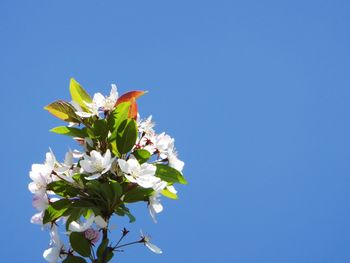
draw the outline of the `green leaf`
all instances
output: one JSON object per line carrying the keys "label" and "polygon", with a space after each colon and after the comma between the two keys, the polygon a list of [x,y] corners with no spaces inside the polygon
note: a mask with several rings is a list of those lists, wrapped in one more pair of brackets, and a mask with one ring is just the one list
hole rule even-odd
{"label": "green leaf", "polygon": [[100,183],[99,185],[100,189],[100,193],[107,202],[110,203],[114,201],[114,193],[111,186],[110,186],[109,182],[105,182],[107,183]]}
{"label": "green leaf", "polygon": [[44,107],[44,109],[48,110],[49,112],[58,118],[67,122],[71,122],[80,123],[80,118],[75,114],[75,110],[73,106],[67,102],[60,100],[58,100]]}
{"label": "green leaf", "polygon": [[168,189],[165,189],[161,191],[161,194],[169,198],[174,199],[178,199],[178,198],[177,194],[174,193],[169,191]]}
{"label": "green leaf", "polygon": [[63,197],[74,197],[78,195],[79,191],[80,190],[76,188],[67,182],[63,180],[59,180],[61,181],[54,181],[47,185],[47,190],[51,190],[52,191],[56,194]]}
{"label": "green leaf", "polygon": [[58,127],[56,127],[50,130],[52,132],[59,134],[70,136],[83,138],[88,137],[88,135],[86,131],[86,128],[80,129],[72,127],[60,126]]}
{"label": "green leaf", "polygon": [[82,199],[78,200],[77,200],[72,203],[71,207],[74,208],[85,208],[89,209],[97,206],[95,205],[97,204],[95,204],[90,201]]}
{"label": "green leaf", "polygon": [[73,179],[79,186],[84,187],[86,183],[88,180],[85,179],[85,176],[87,175],[82,174],[78,174],[80,173],[73,175],[72,177]]}
{"label": "green leaf", "polygon": [[70,235],[69,240],[70,238],[70,243],[74,251],[85,257],[89,257],[91,253],[91,246],[90,241],[89,241],[85,238],[84,233],[76,232],[72,232]]}
{"label": "green leaf", "polygon": [[152,188],[147,188],[137,187],[125,193],[124,199],[124,202],[128,203],[132,203],[142,201],[148,201],[149,197],[150,196],[152,195],[154,191]]}
{"label": "green leaf", "polygon": [[70,255],[68,255],[64,261],[61,263],[86,263],[86,260],[84,258],[76,256]]}
{"label": "green leaf", "polygon": [[100,139],[106,139],[108,135],[109,130],[108,125],[106,120],[102,119],[98,120],[96,120],[93,124],[92,131],[91,129],[92,135],[90,132],[90,136],[93,138]]}
{"label": "green leaf", "polygon": [[121,196],[123,191],[122,188],[118,182],[113,180],[110,180],[110,185],[112,189],[114,195],[114,199],[119,199]]}
{"label": "green leaf", "polygon": [[59,218],[70,208],[71,202],[70,200],[66,199],[61,199],[57,201],[48,206],[44,213],[43,222],[43,224],[56,221]]}
{"label": "green leaf", "polygon": [[137,125],[135,120],[131,119],[127,119],[122,122],[118,128],[117,136],[117,140],[116,140],[118,152],[122,154],[128,153],[134,146],[136,142],[138,136]]}
{"label": "green leaf", "polygon": [[115,213],[120,216],[125,216],[125,215],[129,217],[129,223],[132,223],[136,221],[136,218],[131,214],[129,209],[124,205],[122,205],[118,206],[115,210]]}
{"label": "green leaf", "polygon": [[133,154],[140,164],[147,162],[150,158],[151,157],[151,153],[148,151],[143,149],[139,149],[135,151],[134,150]]}
{"label": "green leaf", "polygon": [[157,176],[163,180],[164,181],[172,183],[176,183],[187,184],[187,182],[181,173],[177,170],[167,165],[163,164],[157,164],[156,176]]}
{"label": "green leaf", "polygon": [[[121,123],[128,118],[128,115],[130,106],[130,102],[124,102],[120,104],[110,113],[110,114],[107,120],[109,128],[112,134],[110,141],[112,141],[116,139],[116,133]],[[114,137],[113,135],[114,133]]]}
{"label": "green leaf", "polygon": [[91,180],[86,183],[87,192],[91,195],[100,195],[100,183],[96,180]]}
{"label": "green leaf", "polygon": [[78,104],[80,105],[83,110],[88,111],[88,109],[86,103],[91,103],[92,101],[91,97],[89,95],[77,81],[73,78],[71,78],[70,83],[70,91],[72,99]]}

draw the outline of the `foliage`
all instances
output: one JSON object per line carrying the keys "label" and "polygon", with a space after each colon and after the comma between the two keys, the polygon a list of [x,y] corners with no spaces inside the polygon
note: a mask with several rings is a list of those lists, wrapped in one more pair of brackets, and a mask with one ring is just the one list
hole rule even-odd
{"label": "foliage", "polygon": [[[97,92],[92,98],[77,81],[71,78],[70,89],[72,101],[68,102],[61,100],[56,101],[45,107],[52,115],[69,123],[65,126],[61,126],[51,129],[53,133],[70,136],[82,146],[82,151],[67,152],[64,162],[59,162],[51,150],[47,153],[44,164],[33,164],[30,173],[32,181],[29,185],[29,189],[33,194],[33,205],[39,212],[32,217],[31,222],[41,225],[50,229],[51,240],[50,247],[44,251],[43,257],[50,262],[79,263],[88,261],[102,263],[110,261],[118,249],[129,245],[141,243],[154,252],[161,253],[160,249],[149,242],[149,237],[142,234],[139,240],[124,244],[120,243],[129,232],[124,227],[121,237],[118,242],[113,244],[107,236],[110,231],[109,222],[112,216],[128,217],[131,224],[136,219],[128,207],[130,203],[141,202],[146,204],[154,221],[157,213],[161,212],[163,208],[160,202],[160,195],[173,199],[179,198],[173,184],[188,184],[182,173],[184,163],[178,159],[174,144],[174,139],[164,133],[156,134],[151,117],[141,120],[138,116],[138,106],[136,100],[146,92],[140,91],[132,91],[118,97],[117,89],[114,84],[108,97]],[[59,236],[58,227],[63,225],[70,245],[65,245]]]}

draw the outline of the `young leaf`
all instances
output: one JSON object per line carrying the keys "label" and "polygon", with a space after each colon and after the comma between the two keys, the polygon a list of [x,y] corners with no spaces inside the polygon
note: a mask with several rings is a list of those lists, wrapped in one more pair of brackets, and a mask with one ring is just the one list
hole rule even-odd
{"label": "young leaf", "polygon": [[137,106],[136,99],[145,94],[147,92],[143,91],[133,91],[126,93],[119,97],[116,103],[116,107],[117,106],[121,103],[126,102],[130,102],[131,104],[130,103],[129,115],[128,113],[129,118],[135,119],[136,121],[137,115]]}
{"label": "young leaf", "polygon": [[85,238],[84,233],[76,232],[72,232],[69,237],[70,243],[74,251],[75,251],[84,257],[89,257],[91,253],[91,245],[89,241]]}
{"label": "young leaf", "polygon": [[169,191],[168,189],[165,189],[161,191],[161,194],[169,198],[174,199],[178,199],[178,198],[177,194],[174,193]]}
{"label": "young leaf", "polygon": [[117,135],[117,139],[116,144],[117,142],[117,148],[119,153],[124,154],[128,152],[132,149],[136,142],[138,134],[136,121],[132,119],[127,119],[122,122],[118,129]]}
{"label": "young leaf", "polygon": [[58,118],[67,122],[71,122],[80,123],[80,121],[79,117],[75,114],[75,110],[72,105],[67,102],[60,100],[58,100],[44,107],[44,109],[48,110],[50,113]]}
{"label": "young leaf", "polygon": [[92,101],[91,97],[89,95],[77,81],[73,78],[71,78],[70,83],[70,91],[72,99],[78,104],[80,105],[83,110],[88,111],[88,109],[86,103],[91,103]]}
{"label": "young leaf", "polygon": [[157,164],[156,176],[167,182],[174,183],[188,184],[187,183],[187,182],[181,173],[175,169],[167,165],[163,164]]}
{"label": "young leaf", "polygon": [[52,132],[59,134],[70,136],[83,138],[88,137],[88,135],[86,131],[86,128],[81,129],[72,127],[62,126],[58,126],[60,127],[56,127],[50,130]]}
{"label": "young leaf", "polygon": [[150,158],[151,157],[151,153],[148,151],[143,149],[139,149],[135,151],[134,150],[133,154],[140,164],[147,162]]}
{"label": "young leaf", "polygon": [[86,260],[84,258],[76,256],[70,255],[68,255],[64,261],[61,263],[86,263]]}

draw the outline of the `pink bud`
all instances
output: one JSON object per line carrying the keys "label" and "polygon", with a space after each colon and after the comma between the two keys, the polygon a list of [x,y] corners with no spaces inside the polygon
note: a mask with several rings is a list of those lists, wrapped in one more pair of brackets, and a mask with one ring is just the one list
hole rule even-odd
{"label": "pink bud", "polygon": [[97,243],[100,238],[100,232],[92,228],[88,228],[90,229],[87,229],[84,233],[86,239],[90,240],[90,242],[95,244],[96,243]]}

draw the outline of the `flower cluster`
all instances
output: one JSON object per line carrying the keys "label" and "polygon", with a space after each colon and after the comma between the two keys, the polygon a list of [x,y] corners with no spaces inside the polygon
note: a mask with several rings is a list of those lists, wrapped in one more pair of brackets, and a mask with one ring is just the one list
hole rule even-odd
{"label": "flower cluster", "polygon": [[[187,184],[182,172],[185,163],[178,159],[173,138],[164,133],[157,134],[154,129],[154,123],[151,116],[146,119],[140,119],[136,100],[146,92],[140,91],[131,91],[119,97],[116,86],[113,84],[109,97],[97,92],[92,99],[77,81],[71,78],[70,91],[73,100],[69,102],[60,100],[50,104],[44,108],[58,118],[67,122],[68,126],[61,126],[51,129],[55,133],[70,136],[82,146],[82,150],[67,151],[63,162],[59,162],[51,150],[47,153],[44,164],[33,164],[29,175],[32,181],[28,187],[33,196],[32,204],[39,211],[31,217],[31,222],[50,230],[51,241],[49,248],[44,251],[43,256],[49,262],[87,262],[87,261],[103,263],[110,261],[116,251],[129,245],[141,243],[157,254],[163,252],[151,242],[149,236],[143,235],[136,241],[124,244],[120,243],[129,232],[124,228],[118,242],[114,245],[108,238],[110,218],[114,215],[128,217],[132,223],[135,219],[127,206],[129,203],[142,202],[146,203],[152,219],[156,223],[156,214],[164,210],[160,200],[161,195],[177,200],[177,192],[173,184]],[[63,233],[69,241],[67,245],[59,237],[59,226],[65,227]]]}

